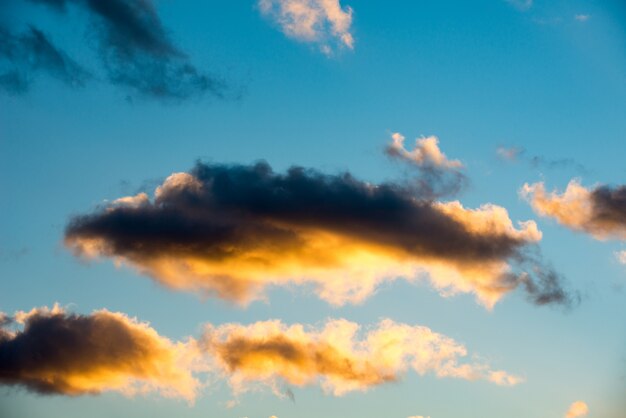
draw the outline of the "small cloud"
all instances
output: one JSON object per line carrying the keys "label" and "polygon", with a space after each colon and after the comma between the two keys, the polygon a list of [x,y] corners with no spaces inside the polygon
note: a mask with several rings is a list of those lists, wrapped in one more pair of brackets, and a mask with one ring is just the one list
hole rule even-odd
{"label": "small cloud", "polygon": [[582,23],[586,22],[590,19],[591,15],[585,14],[578,14],[574,16],[574,18],[575,20]]}
{"label": "small cloud", "polygon": [[518,147],[504,147],[502,146],[497,148],[496,152],[499,158],[508,161],[515,161],[526,151],[522,148]]}
{"label": "small cloud", "polygon": [[524,11],[529,10],[533,5],[533,0],[506,0],[507,2],[508,3],[512,5],[518,9]]}
{"label": "small cloud", "polygon": [[626,250],[621,250],[623,251],[617,251],[616,250],[615,255],[619,263],[626,265]]}
{"label": "small cloud", "polygon": [[351,32],[352,18],[352,9],[348,6],[342,7],[339,0],[259,0],[258,4],[261,14],[269,18],[279,25],[283,33],[288,37],[302,42],[311,43],[319,45],[320,51],[326,55],[332,55],[333,51],[338,48],[354,49],[354,38]]}
{"label": "small cloud", "polygon": [[578,418],[587,416],[587,415],[589,411],[588,405],[584,402],[580,401],[577,401],[572,404],[567,412],[565,416],[565,418]]}

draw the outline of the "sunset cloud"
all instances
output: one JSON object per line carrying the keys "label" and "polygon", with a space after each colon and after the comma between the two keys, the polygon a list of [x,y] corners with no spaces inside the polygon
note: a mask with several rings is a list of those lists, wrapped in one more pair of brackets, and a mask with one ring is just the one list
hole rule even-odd
{"label": "sunset cloud", "polygon": [[216,97],[223,97],[228,91],[227,85],[220,77],[202,72],[195,67],[183,51],[172,41],[151,0],[27,0],[31,2],[47,5],[50,9],[63,14],[69,6],[74,6],[87,14],[90,20],[88,36],[95,41],[96,51],[102,63],[102,67],[111,83],[128,89],[133,93],[143,97],[173,100],[182,100],[207,94]]}
{"label": "sunset cloud", "polygon": [[433,375],[440,378],[454,378],[472,381],[483,380],[499,385],[508,386],[519,384],[523,379],[500,370],[492,370],[487,364],[467,360],[467,350],[463,345],[426,327],[397,323],[389,319],[384,319],[373,327],[363,330],[358,324],[342,319],[330,319],[320,328],[306,327],[300,324],[287,325],[277,320],[258,322],[250,325],[230,324],[207,327],[202,342],[204,348],[215,361],[215,367],[230,384],[236,395],[260,387],[268,387],[281,394],[280,388],[285,384],[301,387],[319,384],[325,392],[338,396],[354,391],[364,391],[379,385],[400,380],[409,370],[421,375]]}
{"label": "sunset cloud", "polygon": [[412,168],[416,169],[417,176],[413,179],[421,196],[430,196],[434,198],[456,194],[467,185],[469,179],[460,171],[464,165],[458,160],[449,160],[439,147],[439,139],[435,136],[424,137],[416,139],[414,148],[410,151],[405,148],[405,137],[399,133],[392,133],[391,142],[385,147],[385,153],[390,157],[408,164]]}
{"label": "sunset cloud", "polygon": [[587,416],[589,409],[586,403],[581,401],[577,401],[572,404],[569,409],[565,416],[565,418],[578,418]]}
{"label": "sunset cloud", "polygon": [[192,363],[198,359],[194,341],[174,343],[160,335],[146,323],[140,322],[121,313],[116,313],[105,310],[96,311],[89,315],[70,314],[56,305],[52,308],[37,308],[27,312],[17,312],[12,317],[2,314],[0,324],[0,384],[21,387],[42,394],[80,395],[114,391],[128,396],[140,393],[156,392],[165,397],[182,398],[192,402],[195,397],[200,383],[191,375]]}
{"label": "sunset cloud", "polygon": [[89,214],[72,218],[66,229],[65,242],[77,255],[88,258],[108,257],[120,264],[127,264],[169,288],[198,292],[244,304],[264,297],[266,287],[310,283],[320,297],[335,305],[360,302],[370,296],[382,282],[402,278],[409,280],[426,279],[442,294],[473,293],[481,303],[490,308],[504,295],[521,285],[533,303],[568,303],[568,297],[555,273],[542,265],[535,252],[542,235],[533,221],[520,222],[515,227],[504,208],[489,204],[473,209],[464,208],[458,201],[436,202],[415,196],[413,189],[392,183],[372,184],[361,181],[349,174],[327,175],[311,169],[292,167],[284,174],[275,173],[266,162],[251,165],[198,164],[190,173],[175,173],[157,188],[153,200],[142,194],[117,200]]}
{"label": "sunset cloud", "polygon": [[571,180],[564,192],[560,194],[556,191],[547,191],[543,182],[536,183],[531,185],[525,183],[520,191],[521,195],[529,202],[536,213],[542,216],[551,217],[561,224],[571,229],[588,233],[598,240],[613,239],[626,240],[626,186],[611,187],[607,186],[597,186],[593,188],[585,188],[578,179]]}
{"label": "sunset cloud", "polygon": [[342,7],[339,0],[259,0],[259,6],[261,13],[275,22],[287,36],[302,42],[313,43],[319,45],[322,52],[329,55],[337,48],[354,49],[354,39],[351,32],[352,16],[352,9],[348,6]]}

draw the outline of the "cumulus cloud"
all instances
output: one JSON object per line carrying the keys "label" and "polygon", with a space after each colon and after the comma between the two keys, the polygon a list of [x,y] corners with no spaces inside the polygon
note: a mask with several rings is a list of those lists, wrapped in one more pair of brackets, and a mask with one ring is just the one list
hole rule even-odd
{"label": "cumulus cloud", "polygon": [[587,415],[589,411],[588,407],[586,403],[581,401],[579,401],[572,403],[572,404],[567,412],[565,416],[565,418],[578,418],[582,417],[587,416]]}
{"label": "cumulus cloud", "polygon": [[578,179],[571,180],[564,192],[560,194],[556,191],[547,191],[543,181],[530,185],[525,183],[520,191],[521,195],[529,201],[535,212],[542,216],[552,217],[561,224],[571,229],[585,232],[600,240],[612,238],[626,240],[626,186],[611,187],[602,185],[591,188],[583,187]]}
{"label": "cumulus cloud", "polygon": [[27,92],[35,78],[42,73],[50,76],[72,87],[82,87],[91,76],[88,72],[54,44],[45,33],[31,25],[27,30],[19,34],[13,33],[6,28],[0,27],[0,88],[11,94],[21,94]]}
{"label": "cumulus cloud", "polygon": [[494,370],[484,363],[466,360],[467,350],[463,345],[426,327],[401,324],[386,318],[364,332],[358,324],[342,319],[328,321],[320,328],[307,327],[297,324],[288,326],[277,320],[259,322],[246,326],[238,324],[226,324],[216,327],[208,325],[201,344],[214,360],[216,369],[228,380],[236,395],[261,386],[272,388],[277,394],[281,394],[280,387],[284,384],[296,386],[320,385],[325,392],[338,396],[354,391],[363,391],[382,384],[397,381],[410,370],[420,375],[432,374],[440,378],[454,378],[472,381],[483,380],[499,385],[510,386],[522,382],[521,378],[500,370]]}
{"label": "cumulus cloud", "polygon": [[325,54],[330,54],[338,48],[354,49],[354,39],[351,32],[352,18],[352,9],[348,6],[343,8],[338,0],[259,0],[260,12],[278,24],[285,35],[298,41],[317,44]]}
{"label": "cumulus cloud", "polygon": [[219,77],[201,72],[193,65],[185,54],[172,42],[153,5],[150,0],[28,0],[34,3],[45,4],[53,10],[63,13],[69,5],[75,6],[88,14],[90,18],[90,36],[96,40],[97,50],[108,78],[111,83],[130,89],[132,93],[147,97],[180,100],[207,94],[217,97],[223,97],[228,89],[225,82]]}
{"label": "cumulus cloud", "polygon": [[275,173],[266,162],[251,165],[197,164],[191,173],[175,173],[156,189],[153,200],[142,194],[117,200],[89,214],[73,217],[66,228],[65,244],[81,257],[111,257],[116,263],[129,265],[170,288],[198,292],[244,304],[263,297],[267,287],[310,283],[320,297],[336,305],[361,302],[373,293],[381,282],[401,278],[409,280],[426,279],[442,294],[474,293],[480,302],[490,308],[503,296],[521,286],[533,303],[568,303],[569,295],[563,290],[558,276],[542,264],[535,252],[542,235],[533,221],[520,222],[515,226],[504,208],[489,203],[473,210],[466,208],[458,201],[438,202],[416,196],[413,189],[392,183],[372,184],[358,180],[348,173],[329,175],[295,166],[283,174]]}
{"label": "cumulus cloud", "polygon": [[11,317],[3,314],[0,323],[0,384],[21,387],[42,394],[80,395],[114,391],[129,395],[154,391],[166,397],[176,397],[193,401],[200,383],[191,374],[193,359],[197,352],[194,341],[174,343],[160,335],[146,323],[142,323],[121,313],[115,313],[105,310],[96,311],[89,315],[72,314],[55,305],[52,309],[46,308],[37,308],[27,312],[18,312]]}
{"label": "cumulus cloud", "polygon": [[404,145],[405,137],[399,133],[392,133],[391,142],[385,147],[385,153],[390,157],[405,162],[418,171],[419,175],[416,180],[420,196],[438,197],[457,194],[468,182],[466,176],[459,171],[464,165],[458,160],[451,160],[439,149],[439,139],[435,136],[417,138],[413,150],[407,150]]}

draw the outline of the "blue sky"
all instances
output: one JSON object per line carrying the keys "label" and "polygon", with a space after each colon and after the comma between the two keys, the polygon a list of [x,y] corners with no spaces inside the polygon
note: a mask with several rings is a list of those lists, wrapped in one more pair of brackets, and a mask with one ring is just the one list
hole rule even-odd
{"label": "blue sky", "polygon": [[[508,387],[482,380],[470,381],[404,371],[398,381],[334,397],[315,383],[301,386],[287,383],[296,400],[277,396],[267,386],[235,397],[225,375],[207,377],[193,404],[154,393],[129,397],[114,391],[82,396],[40,395],[18,383],[0,386],[0,412],[8,417],[75,417],[90,416],[341,417],[564,417],[573,401],[585,401],[589,417],[623,418],[626,366],[625,298],[626,268],[614,254],[626,249],[625,238],[617,233],[598,240],[591,226],[569,225],[553,216],[543,216],[518,194],[524,183],[545,182],[547,189],[563,191],[573,177],[590,189],[600,184],[618,187],[626,183],[623,157],[626,150],[626,7],[619,1],[507,1],[373,2],[341,0],[342,11],[353,10],[347,31],[354,39],[353,49],[337,40],[327,25],[320,28],[320,40],[293,36],[255,1],[152,1],[169,38],[198,70],[216,76],[228,86],[223,98],[207,93],[182,99],[153,97],[111,81],[100,58],[89,11],[77,1],[63,13],[27,0],[1,6],[0,27],[17,34],[34,24],[93,76],[83,87],[70,87],[43,71],[34,71],[29,91],[0,93],[0,209],[0,310],[8,314],[57,303],[84,316],[103,308],[148,322],[162,336],[177,341],[203,333],[203,324],[252,323],[276,318],[287,324],[323,324],[327,318],[343,318],[367,327],[386,317],[400,323],[425,326],[464,345],[472,358],[523,378],[524,382]],[[411,175],[412,169],[384,155],[395,131],[406,136],[409,149],[415,138],[437,135],[442,152],[463,162],[468,188],[442,201],[458,200],[469,209],[488,203],[506,208],[512,222],[534,220],[543,235],[538,245],[545,261],[565,279],[565,285],[581,298],[572,308],[532,305],[520,290],[505,294],[490,312],[468,292],[444,297],[425,280],[386,282],[361,303],[332,307],[306,285],[270,286],[265,299],[242,307],[228,300],[169,289],[130,266],[117,267],[108,256],[89,261],[75,256],[62,240],[71,217],[89,213],[123,196],[150,193],[172,173],[190,171],[196,162],[250,164],[265,159],[279,174],[295,164],[333,175],[346,171],[371,184],[394,182]],[[510,159],[498,157],[497,148],[523,150]]]}

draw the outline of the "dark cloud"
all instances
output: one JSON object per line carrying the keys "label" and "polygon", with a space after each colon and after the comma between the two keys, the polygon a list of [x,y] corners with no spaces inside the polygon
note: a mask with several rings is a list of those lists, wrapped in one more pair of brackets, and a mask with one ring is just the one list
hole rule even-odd
{"label": "dark cloud", "polygon": [[[23,387],[36,393],[73,395],[92,394],[110,390],[131,394],[141,388],[157,390],[166,395],[192,399],[199,383],[191,376],[191,372],[177,363],[179,355],[178,351],[183,350],[183,345],[174,345],[147,326],[122,314],[109,312],[105,310],[88,315],[70,314],[55,306],[52,310],[46,308],[35,309],[27,313],[20,312],[13,318],[0,314],[0,384]],[[16,331],[11,326],[21,324],[23,329]]]}
{"label": "dark cloud", "polygon": [[591,194],[595,222],[606,225],[608,227],[612,226],[616,229],[626,230],[626,185],[623,185],[615,187],[605,186],[600,186],[594,189]]}
{"label": "dark cloud", "polygon": [[11,33],[8,29],[0,27],[0,88],[11,94],[19,94],[27,92],[38,73],[44,73],[72,87],[82,87],[91,76],[86,70],[73,60],[63,51],[54,45],[50,39],[40,30],[31,25],[27,30],[19,34]]}
{"label": "dark cloud", "polygon": [[[311,280],[319,286],[321,295],[334,302],[357,301],[370,294],[380,280],[427,271],[436,287],[474,292],[486,305],[492,305],[501,296],[524,282],[528,291],[553,294],[559,284],[536,279],[536,271],[512,274],[508,262],[519,265],[530,262],[536,270],[541,268],[526,253],[542,237],[533,222],[522,223],[522,229],[515,229],[504,208],[488,204],[476,210],[465,209],[457,202],[440,203],[414,194],[416,190],[392,183],[374,185],[359,180],[349,174],[327,175],[311,169],[292,167],[284,174],[275,173],[267,163],[262,162],[249,166],[198,163],[191,172],[171,175],[156,191],[153,203],[145,193],[120,199],[92,214],[73,217],[66,229],[66,244],[81,254],[121,258],[170,287],[207,291],[217,296],[239,301],[257,298],[264,286]],[[567,296],[564,291],[561,297],[552,297],[551,302],[567,303]]]}
{"label": "dark cloud", "polygon": [[521,147],[498,147],[496,151],[499,158],[505,161],[513,162],[520,161],[536,169],[546,169],[551,170],[568,169],[573,170],[581,174],[585,174],[589,171],[584,166],[575,160],[570,158],[555,159],[551,159],[541,156],[533,156],[528,154],[527,150]]}
{"label": "dark cloud", "polygon": [[64,12],[70,4],[86,12],[90,16],[89,37],[95,39],[97,51],[110,82],[129,89],[136,95],[166,100],[180,100],[209,95],[216,97],[224,97],[229,94],[229,87],[221,77],[203,72],[194,66],[186,55],[170,38],[150,0],[28,0],[34,3],[43,4],[58,12]]}

